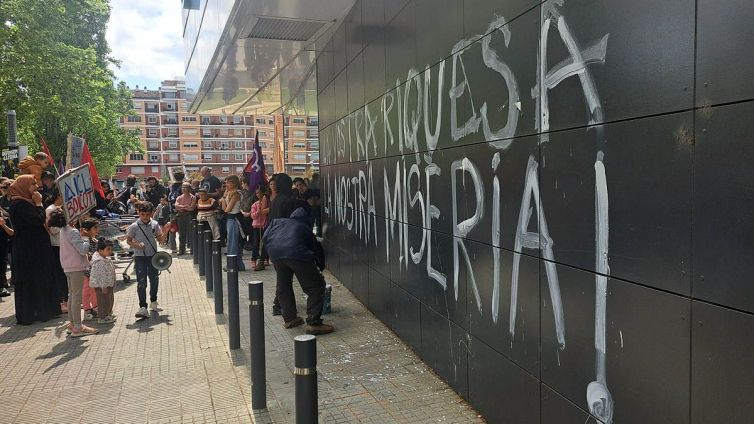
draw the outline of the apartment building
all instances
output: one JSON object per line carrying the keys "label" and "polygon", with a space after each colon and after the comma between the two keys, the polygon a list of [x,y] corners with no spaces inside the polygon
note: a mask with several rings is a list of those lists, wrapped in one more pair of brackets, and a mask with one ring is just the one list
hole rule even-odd
{"label": "apartment building", "polygon": [[136,87],[132,92],[134,113],[120,119],[122,128],[139,130],[144,152],[130,152],[124,159],[116,174],[116,178],[120,180],[131,174],[141,177],[154,176],[160,178],[167,176],[169,167],[184,165],[188,172],[198,171],[202,166],[210,166],[218,177],[240,173],[250,158],[255,132],[259,132],[259,140],[268,173],[286,172],[292,175],[303,175],[310,168],[319,169],[319,143],[317,135],[318,117],[284,115],[256,115],[248,116],[217,114],[194,115],[187,112],[192,96],[182,79],[165,80],[157,90]]}

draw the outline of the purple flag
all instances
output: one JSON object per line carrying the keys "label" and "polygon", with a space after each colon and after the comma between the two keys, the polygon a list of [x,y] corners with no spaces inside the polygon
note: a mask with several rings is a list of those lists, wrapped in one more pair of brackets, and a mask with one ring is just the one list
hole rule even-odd
{"label": "purple flag", "polygon": [[268,180],[266,173],[266,170],[263,157],[259,143],[258,130],[255,135],[255,138],[251,156],[243,171],[246,176],[249,186],[250,193],[254,193],[260,184],[267,184]]}

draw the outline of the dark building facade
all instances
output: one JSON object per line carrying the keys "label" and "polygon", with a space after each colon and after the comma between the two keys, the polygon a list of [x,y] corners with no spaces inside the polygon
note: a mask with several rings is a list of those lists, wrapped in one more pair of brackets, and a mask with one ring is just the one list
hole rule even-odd
{"label": "dark building facade", "polygon": [[754,325],[754,213],[754,140],[754,56],[747,52],[754,41],[754,2],[741,0],[599,0],[502,1],[482,0],[358,0],[316,60],[326,250],[329,269],[490,422],[517,423],[673,423],[748,422],[754,414],[754,339],[748,336]]}

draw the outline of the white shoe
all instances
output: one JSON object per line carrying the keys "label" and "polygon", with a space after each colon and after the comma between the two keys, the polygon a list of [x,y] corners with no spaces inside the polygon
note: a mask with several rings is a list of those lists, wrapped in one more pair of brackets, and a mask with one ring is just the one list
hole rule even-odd
{"label": "white shoe", "polygon": [[153,311],[161,311],[162,309],[161,307],[160,309],[158,302],[156,301],[152,302],[151,302],[149,306],[149,309]]}
{"label": "white shoe", "polygon": [[146,307],[142,307],[137,311],[136,315],[135,313],[136,318],[148,318],[149,316],[149,314]]}

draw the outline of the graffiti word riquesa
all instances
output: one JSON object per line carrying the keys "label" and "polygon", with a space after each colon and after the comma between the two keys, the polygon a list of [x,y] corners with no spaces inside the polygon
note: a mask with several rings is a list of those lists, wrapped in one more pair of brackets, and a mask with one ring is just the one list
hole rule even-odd
{"label": "graffiti word riquesa", "polygon": [[[377,231],[385,231],[385,258],[396,260],[404,268],[411,262],[417,265],[424,261],[427,276],[444,290],[451,290],[457,302],[459,293],[459,272],[464,266],[478,312],[489,307],[492,322],[497,323],[500,312],[500,283],[501,209],[500,180],[497,174],[501,158],[513,143],[522,109],[519,84],[504,57],[490,46],[492,37],[503,37],[506,47],[513,36],[504,17],[496,16],[479,44],[484,65],[499,74],[508,91],[505,126],[492,129],[489,117],[492,112],[486,102],[475,103],[464,61],[465,55],[476,54],[476,49],[465,48],[480,35],[457,42],[448,58],[432,69],[428,66],[422,71],[408,70],[407,82],[384,96],[378,107],[365,105],[363,109],[334,124],[334,136],[324,143],[323,162],[333,164],[339,159],[354,161],[366,160],[366,165],[354,175],[328,174],[324,180],[326,213],[334,223],[352,231],[364,243],[377,245]],[[537,83],[530,91],[536,105],[535,124],[540,143],[549,142],[549,92],[566,79],[576,78],[581,87],[589,125],[599,125],[604,119],[599,94],[589,68],[604,63],[608,46],[608,34],[582,47],[561,12],[562,0],[543,5],[544,18],[540,31],[537,66]],[[512,340],[515,333],[521,252],[529,250],[542,251],[557,340],[561,350],[566,348],[566,329],[552,239],[547,226],[547,215],[541,202],[536,157],[530,156],[527,163],[518,219],[515,225],[514,255],[511,277],[508,331]],[[587,404],[591,413],[605,423],[612,423],[614,405],[606,381],[606,320],[609,217],[607,180],[603,152],[598,152],[591,170],[595,178],[595,201],[584,209],[595,215],[596,287],[595,312],[595,378],[586,389]],[[483,305],[464,238],[481,224],[485,213],[491,213],[491,237],[494,262],[492,299],[490,305]],[[466,157],[457,158],[444,170],[433,160],[444,118],[450,120],[450,137],[454,142],[470,134],[480,134],[496,151],[488,163],[476,163]],[[432,264],[432,229],[435,221],[450,214],[453,236],[453,274],[447,275]],[[432,185],[446,172],[450,178],[451,210],[441,211],[430,196]],[[555,33],[567,48],[568,56],[553,64],[547,61],[547,42]],[[394,163],[377,170],[369,158],[385,155],[393,145],[401,154]],[[411,222],[421,228],[418,240],[409,241],[408,211],[418,212],[422,222]],[[463,217],[457,209],[458,199],[474,198],[472,212]],[[480,168],[490,166],[494,173],[491,183],[484,181]],[[377,228],[377,210],[384,205],[385,227]],[[462,99],[471,106],[467,116],[461,117],[458,102]],[[384,199],[375,199],[375,186],[382,184]],[[529,230],[532,216],[539,220],[537,233]],[[382,121],[384,138],[375,137],[375,130]],[[450,87],[444,87],[445,72],[450,72]],[[434,83],[437,98],[429,97]],[[458,191],[458,181],[463,181],[464,192]],[[398,250],[390,251],[391,240]]]}

